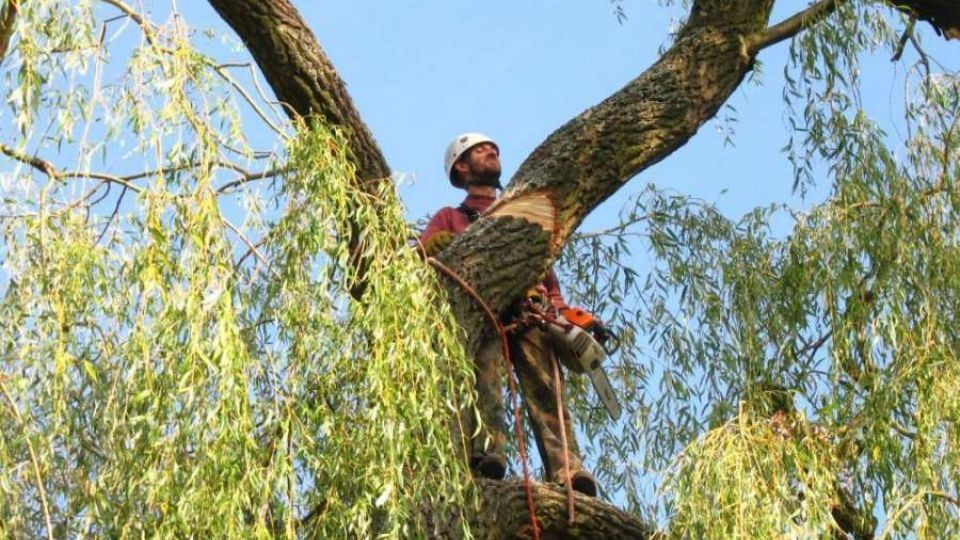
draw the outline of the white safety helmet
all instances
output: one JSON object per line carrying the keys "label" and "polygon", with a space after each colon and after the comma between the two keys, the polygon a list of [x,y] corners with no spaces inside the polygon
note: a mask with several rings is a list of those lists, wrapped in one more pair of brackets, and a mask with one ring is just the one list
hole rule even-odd
{"label": "white safety helmet", "polygon": [[475,146],[482,143],[491,143],[499,151],[499,147],[491,138],[484,134],[478,133],[463,133],[455,138],[448,146],[444,158],[444,165],[447,176],[453,186],[459,188],[463,188],[464,184],[453,176],[453,165],[466,151]]}

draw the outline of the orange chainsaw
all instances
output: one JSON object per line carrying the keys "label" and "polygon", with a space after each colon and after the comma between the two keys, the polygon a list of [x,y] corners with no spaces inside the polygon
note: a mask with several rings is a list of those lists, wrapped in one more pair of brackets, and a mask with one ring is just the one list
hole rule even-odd
{"label": "orange chainsaw", "polygon": [[561,314],[555,318],[545,318],[547,332],[562,364],[574,373],[585,373],[590,379],[597,393],[612,419],[617,420],[621,415],[621,406],[601,365],[604,360],[620,347],[619,339],[589,312],[578,308],[561,309]]}

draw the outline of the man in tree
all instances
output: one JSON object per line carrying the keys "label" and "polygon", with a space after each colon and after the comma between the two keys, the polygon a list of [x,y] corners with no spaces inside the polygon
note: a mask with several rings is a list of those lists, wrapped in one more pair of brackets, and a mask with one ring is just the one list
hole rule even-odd
{"label": "man in tree", "polygon": [[[583,469],[569,411],[562,399],[562,378],[558,388],[554,374],[556,357],[544,330],[537,327],[523,326],[509,334],[510,353],[525,399],[525,403],[547,479],[564,486],[571,478],[573,489],[590,496],[596,496],[597,486],[591,474]],[[496,200],[496,191],[500,186],[501,168],[498,145],[487,136],[477,133],[465,133],[454,139],[445,152],[445,170],[452,185],[467,191],[467,198],[456,208],[444,207],[435,214],[420,237],[427,255],[431,256],[450,246],[455,236],[465,231]],[[481,424],[478,429],[470,414],[464,426],[472,434],[469,460],[476,475],[501,480],[505,474],[506,462],[504,455],[505,431],[504,408],[498,369],[502,352],[500,339],[488,339],[475,357],[477,403]],[[528,292],[527,297],[510,310],[515,313],[534,310],[561,313],[570,309],[562,297],[556,275],[550,270],[543,281]]]}

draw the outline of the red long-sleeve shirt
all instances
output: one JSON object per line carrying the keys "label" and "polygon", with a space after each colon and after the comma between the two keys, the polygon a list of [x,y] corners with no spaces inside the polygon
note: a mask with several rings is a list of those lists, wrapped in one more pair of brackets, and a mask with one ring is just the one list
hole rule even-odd
{"label": "red long-sleeve shirt", "polygon": [[[470,218],[465,212],[453,207],[443,207],[432,218],[421,235],[420,240],[423,245],[428,239],[438,232],[449,231],[456,235],[463,233],[471,224]],[[568,307],[563,298],[560,289],[558,279],[551,267],[542,283],[536,286],[539,293],[543,295],[558,309],[564,309]],[[476,195],[468,195],[462,203],[464,207],[482,213],[495,201],[495,197]]]}

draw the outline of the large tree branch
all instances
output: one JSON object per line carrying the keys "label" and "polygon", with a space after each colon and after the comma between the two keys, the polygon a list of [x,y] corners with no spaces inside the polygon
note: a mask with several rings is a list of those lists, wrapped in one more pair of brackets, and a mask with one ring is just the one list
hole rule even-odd
{"label": "large tree branch", "polygon": [[792,37],[804,29],[821,20],[832,12],[842,0],[821,0],[806,9],[769,28],[764,32],[753,37],[747,41],[746,47],[751,54],[755,54],[765,48]]}
{"label": "large tree branch", "polygon": [[[632,177],[666,157],[689,140],[704,123],[711,119],[751,68],[761,44],[793,34],[828,15],[843,0],[822,0],[802,13],[768,29],[773,0],[699,0],[694,2],[688,22],[677,36],[675,44],[655,64],[616,93],[562,126],[525,160],[495,208],[439,257],[476,288],[493,310],[501,312],[540,278],[560,247],[585,216]],[[484,322],[465,296],[456,294],[455,307],[476,347]],[[939,2],[938,21],[960,9],[958,1],[951,7]],[[907,0],[902,3],[920,11],[934,0]]]}
{"label": "large tree branch", "polygon": [[20,0],[6,0],[0,12],[0,63],[4,58],[8,49],[9,43],[13,33],[19,6]]}
{"label": "large tree branch", "polygon": [[920,20],[928,22],[938,33],[949,39],[960,39],[960,1],[954,0],[886,0],[894,7],[915,17]]}
{"label": "large tree branch", "polygon": [[[753,53],[792,37],[832,13],[844,0],[819,0],[800,12],[769,28],[763,33],[755,36],[748,41],[747,48]],[[901,0],[890,2],[894,7],[919,19],[929,22],[938,34],[945,35],[948,39],[960,38],[960,2],[953,0]]]}
{"label": "large tree branch", "polygon": [[[533,486],[537,521],[541,529],[541,538],[545,540],[599,539],[610,540],[646,540],[658,537],[655,529],[637,516],[622,511],[597,499],[576,495],[574,509],[575,521],[570,524],[565,491],[558,486],[536,483]],[[480,479],[476,482],[480,493],[480,506],[474,511],[468,509],[467,519],[472,533],[479,539],[526,539],[533,538],[531,522],[522,480],[496,481]],[[445,516],[427,509],[425,517],[431,538],[459,538],[462,525],[457,516]]]}
{"label": "large tree branch", "polygon": [[377,144],[351,101],[345,85],[296,8],[287,0],[209,0],[210,4],[237,33],[253,56],[279,100],[286,106],[286,111],[292,118],[319,115],[325,123],[344,129],[359,178],[364,181],[384,179],[390,176],[390,170]]}
{"label": "large tree branch", "polygon": [[[296,8],[287,0],[208,0],[212,6],[237,33],[250,51],[279,100],[284,104],[286,113],[293,119],[319,117],[325,124],[339,127],[345,136],[350,159],[363,189],[373,196],[368,200],[377,201],[381,193],[379,182],[389,181],[390,170],[380,149],[354,106],[343,82]],[[363,296],[369,259],[362,244],[363,232],[358,225],[354,225],[347,233],[355,279],[350,285],[350,292],[358,300]],[[370,204],[363,201],[353,201],[356,205]]]}

